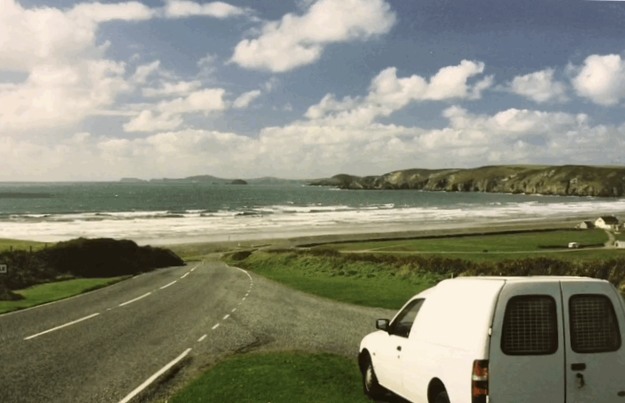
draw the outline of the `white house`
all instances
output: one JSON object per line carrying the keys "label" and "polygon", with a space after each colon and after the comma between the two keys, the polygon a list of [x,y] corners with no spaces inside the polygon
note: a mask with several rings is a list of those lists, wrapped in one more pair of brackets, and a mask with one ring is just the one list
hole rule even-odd
{"label": "white house", "polygon": [[595,227],[610,230],[618,230],[619,226],[619,220],[614,216],[603,216],[595,220]]}
{"label": "white house", "polygon": [[595,228],[595,224],[593,221],[587,220],[589,221],[584,221],[580,223],[576,226],[576,228],[581,229],[590,229]]}

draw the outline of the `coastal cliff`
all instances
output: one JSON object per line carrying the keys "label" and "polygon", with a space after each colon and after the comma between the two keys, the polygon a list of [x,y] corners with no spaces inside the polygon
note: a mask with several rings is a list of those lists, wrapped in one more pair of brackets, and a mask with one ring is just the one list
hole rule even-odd
{"label": "coastal cliff", "polygon": [[315,186],[331,186],[343,189],[415,189],[429,191],[491,192],[500,193],[610,197],[622,197],[625,193],[625,167],[606,167],[567,165],[565,166],[488,166],[471,169],[412,169],[395,171],[378,176],[369,176],[361,177],[344,174],[337,175],[330,178],[312,181],[308,184]]}

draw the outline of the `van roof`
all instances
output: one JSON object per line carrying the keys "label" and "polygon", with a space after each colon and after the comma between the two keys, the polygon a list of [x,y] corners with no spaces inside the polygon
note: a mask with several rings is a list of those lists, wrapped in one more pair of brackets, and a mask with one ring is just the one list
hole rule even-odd
{"label": "van roof", "polygon": [[449,280],[458,281],[495,281],[514,282],[523,283],[568,282],[606,282],[607,280],[598,279],[589,277],[573,276],[553,276],[543,275],[541,276],[476,276],[458,277]]}

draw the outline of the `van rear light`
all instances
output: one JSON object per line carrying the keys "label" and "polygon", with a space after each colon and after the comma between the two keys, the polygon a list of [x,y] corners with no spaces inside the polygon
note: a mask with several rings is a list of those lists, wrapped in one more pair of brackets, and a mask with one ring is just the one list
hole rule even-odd
{"label": "van rear light", "polygon": [[488,386],[489,375],[488,366],[488,360],[475,360],[473,364],[471,380],[472,403],[487,403],[489,391]]}

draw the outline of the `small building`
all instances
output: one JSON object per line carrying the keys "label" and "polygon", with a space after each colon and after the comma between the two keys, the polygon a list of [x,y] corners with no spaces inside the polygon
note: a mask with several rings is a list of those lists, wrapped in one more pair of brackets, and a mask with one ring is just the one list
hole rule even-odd
{"label": "small building", "polygon": [[580,223],[576,226],[576,228],[581,229],[591,229],[595,228],[595,224],[594,222],[590,220],[587,220]]}
{"label": "small building", "polygon": [[619,220],[614,216],[603,216],[595,220],[595,226],[598,228],[610,230],[618,230],[619,226]]}
{"label": "small building", "polygon": [[625,249],[625,241],[620,240],[616,240],[618,241],[615,241],[614,246],[616,248],[621,248]]}

